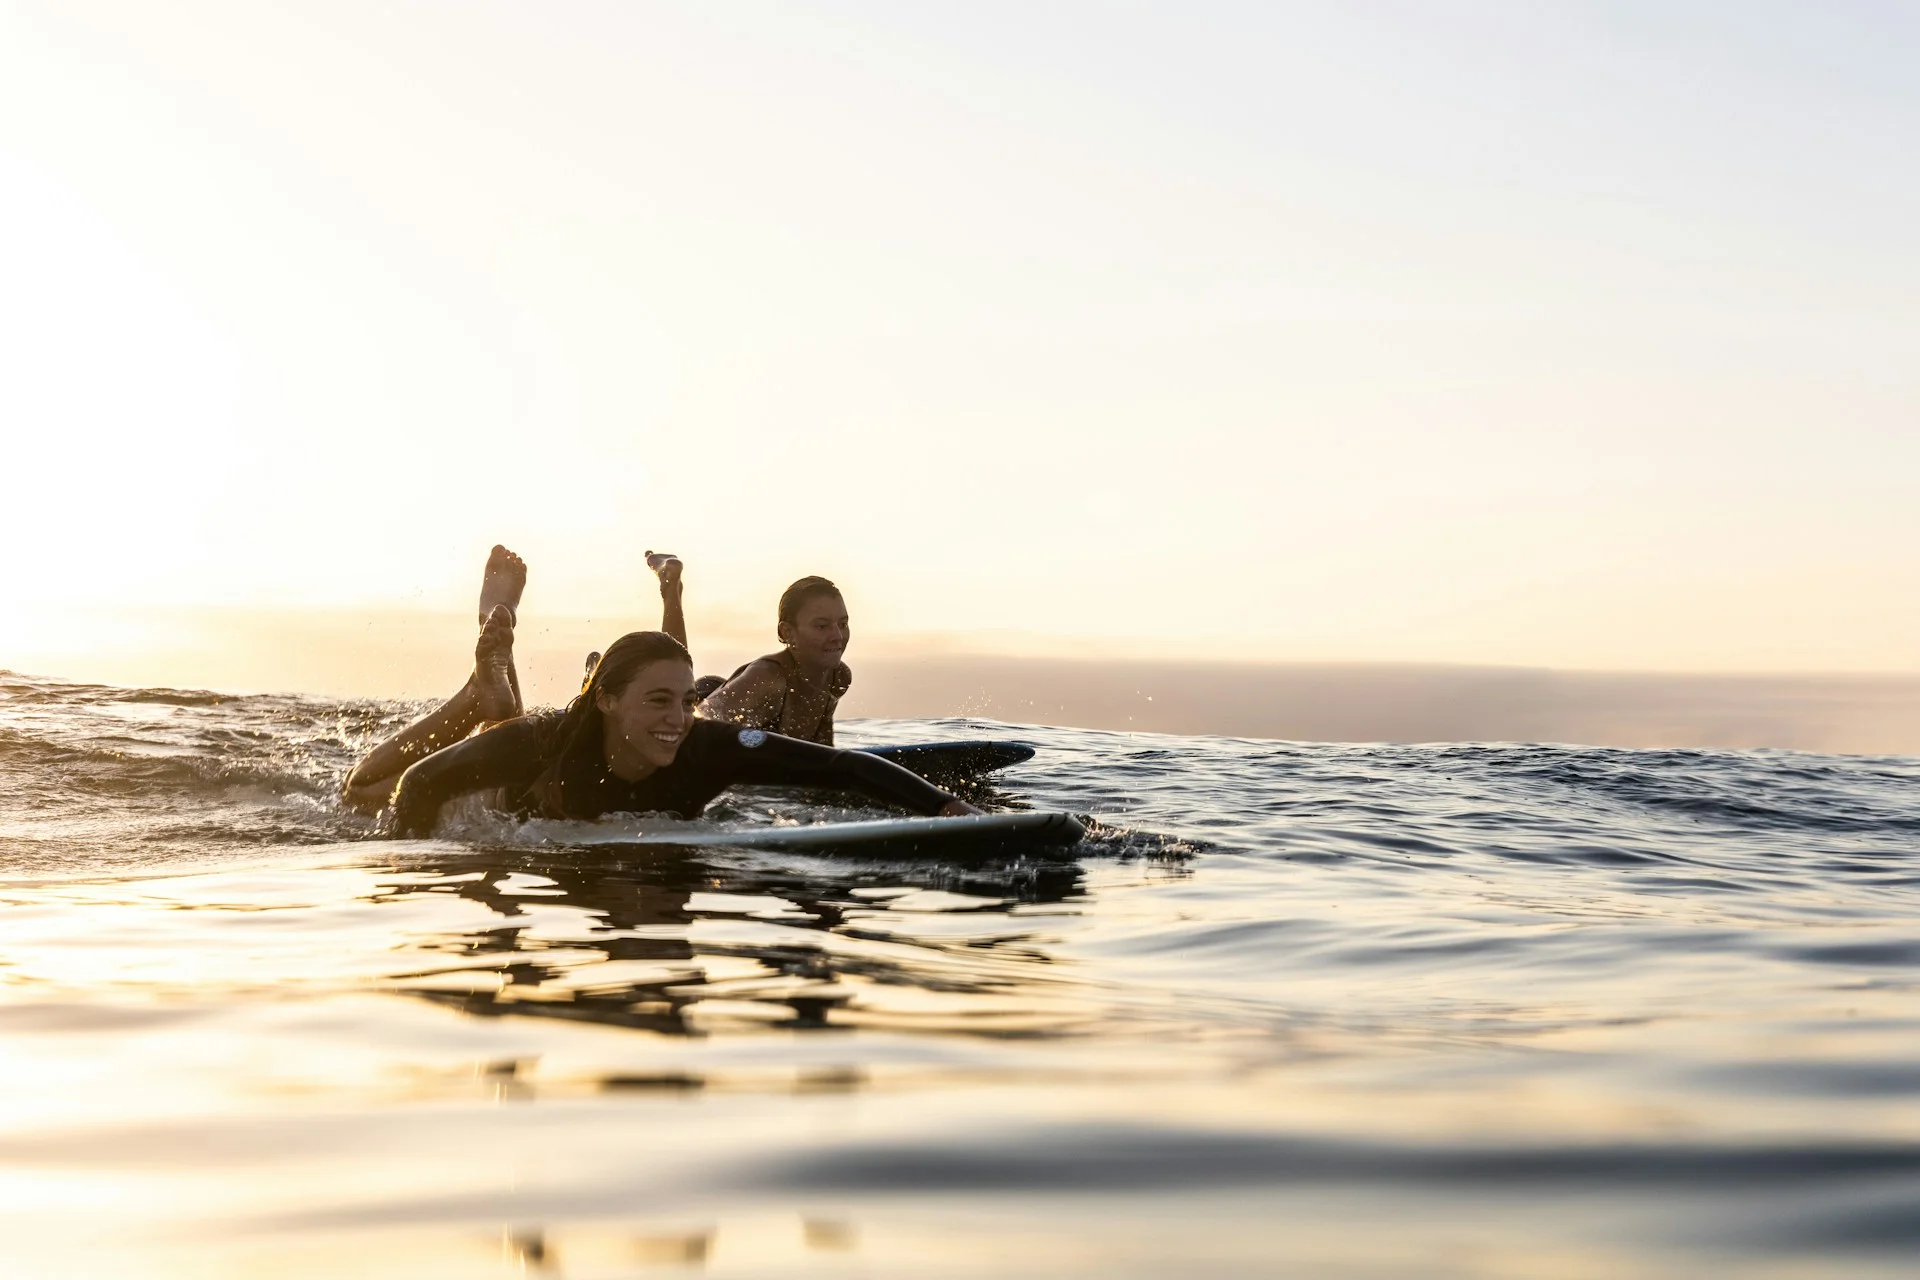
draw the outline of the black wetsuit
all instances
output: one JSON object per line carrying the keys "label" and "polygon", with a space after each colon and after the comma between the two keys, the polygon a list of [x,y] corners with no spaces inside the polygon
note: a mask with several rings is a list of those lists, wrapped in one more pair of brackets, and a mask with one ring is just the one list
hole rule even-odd
{"label": "black wetsuit", "polygon": [[713,798],[733,783],[817,786],[860,793],[871,799],[931,816],[954,798],[890,761],[862,752],[838,750],[771,733],[704,719],[695,719],[673,762],[638,782],[625,781],[601,766],[568,778],[563,812],[547,812],[531,789],[553,761],[553,731],[559,712],[511,720],[418,761],[404,773],[394,795],[392,829],[399,837],[422,837],[430,833],[444,804],[457,795],[503,787],[510,811],[590,820],[608,813],[671,813],[683,818],[696,818]]}

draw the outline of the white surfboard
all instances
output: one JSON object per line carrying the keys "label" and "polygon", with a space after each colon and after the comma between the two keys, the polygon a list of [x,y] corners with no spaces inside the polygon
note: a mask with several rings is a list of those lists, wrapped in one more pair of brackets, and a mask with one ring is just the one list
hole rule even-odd
{"label": "white surfboard", "polygon": [[654,832],[631,837],[622,843],[708,847],[735,847],[870,857],[953,857],[1031,853],[1056,856],[1082,841],[1087,829],[1075,815],[1062,812],[1014,812],[950,817],[920,817],[714,831]]}

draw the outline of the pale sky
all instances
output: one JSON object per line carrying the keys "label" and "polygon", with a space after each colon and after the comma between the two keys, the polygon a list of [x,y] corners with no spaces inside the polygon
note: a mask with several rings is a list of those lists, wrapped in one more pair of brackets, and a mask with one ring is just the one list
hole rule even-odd
{"label": "pale sky", "polygon": [[1908,4],[1124,3],[23,3],[0,0],[0,524],[9,549],[0,648],[83,652],[77,617],[155,608],[463,610],[489,545],[504,540],[532,562],[529,615],[649,620],[641,551],[664,546],[687,556],[694,629],[762,625],[787,580],[822,572],[847,587],[859,646],[940,642],[1003,651],[1724,671],[1920,669],[1920,9]]}

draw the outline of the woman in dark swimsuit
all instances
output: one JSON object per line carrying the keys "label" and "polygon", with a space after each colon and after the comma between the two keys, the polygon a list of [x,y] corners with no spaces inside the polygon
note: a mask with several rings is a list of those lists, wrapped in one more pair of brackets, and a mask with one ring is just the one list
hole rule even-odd
{"label": "woman in dark swimsuit", "polygon": [[[851,635],[845,602],[834,582],[820,576],[807,576],[791,584],[779,599],[776,632],[784,647],[739,667],[729,678],[703,677],[695,687],[702,697],[700,715],[830,746],[834,741],[834,712],[852,683],[852,672],[842,659]],[[648,561],[660,578],[663,606],[662,629],[685,645],[687,641],[682,598],[681,563],[677,557],[649,552]]]}
{"label": "woman in dark swimsuit", "polygon": [[694,671],[684,646],[660,631],[624,635],[600,658],[584,690],[565,710],[516,718],[424,757],[405,771],[393,793],[391,830],[410,838],[430,833],[445,802],[461,794],[502,789],[509,811],[548,817],[591,819],[610,813],[665,812],[692,819],[727,786],[741,783],[819,786],[858,792],[871,799],[929,815],[956,816],[980,811],[883,759],[695,716]]}

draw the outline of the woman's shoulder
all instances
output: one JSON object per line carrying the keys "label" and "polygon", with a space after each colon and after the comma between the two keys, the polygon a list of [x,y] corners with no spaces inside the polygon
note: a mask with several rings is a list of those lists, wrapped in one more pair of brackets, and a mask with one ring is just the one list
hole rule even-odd
{"label": "woman's shoulder", "polygon": [[777,686],[784,690],[789,683],[789,669],[783,660],[784,654],[776,653],[752,659],[738,667],[726,679],[722,687]]}
{"label": "woman's shoulder", "polygon": [[[783,650],[754,659],[735,672],[735,678],[750,672],[765,678],[776,679],[784,686],[791,686],[792,678],[796,672],[796,661],[791,651]],[[853,682],[852,670],[844,661],[836,664],[827,684],[830,696],[837,698],[845,694]]]}
{"label": "woman's shoulder", "polygon": [[492,726],[486,732],[505,732],[544,744],[550,740],[566,714],[562,709],[546,708],[527,713]]}
{"label": "woman's shoulder", "polygon": [[524,715],[492,725],[459,745],[471,745],[477,756],[494,762],[501,767],[509,767],[519,777],[530,779],[551,764],[560,747],[558,730],[564,715],[557,711],[541,711]]}

